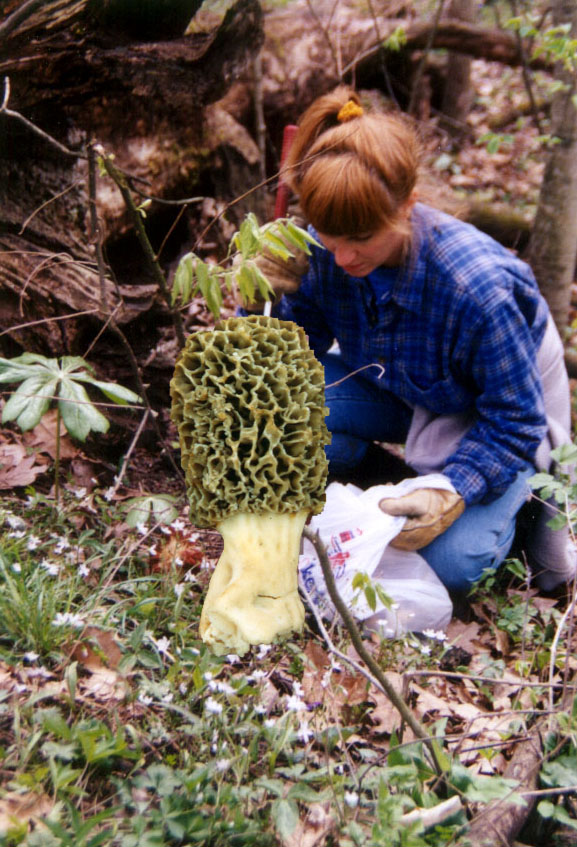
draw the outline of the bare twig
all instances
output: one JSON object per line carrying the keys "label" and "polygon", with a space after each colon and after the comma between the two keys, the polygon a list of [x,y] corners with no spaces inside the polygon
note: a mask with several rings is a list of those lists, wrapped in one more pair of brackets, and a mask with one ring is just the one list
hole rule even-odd
{"label": "bare twig", "polygon": [[433,24],[424,50],[412,84],[410,100],[407,110],[410,115],[414,114],[415,103],[419,92],[419,88],[429,54],[431,50],[438,28],[444,5],[445,0],[439,0]]}
{"label": "bare twig", "polygon": [[[106,310],[104,279],[106,274],[106,266],[102,250],[102,237],[96,204],[96,152],[94,143],[88,146],[88,180],[89,208],[92,233],[101,288],[102,308]],[[163,445],[164,439],[158,424],[157,415],[150,402],[146,387],[143,381],[137,361],[131,346],[112,315],[108,319],[112,330],[120,341],[129,358],[140,396],[147,409],[147,413],[141,421],[134,440],[129,452],[133,449],[146,420],[151,418],[159,443]],[[182,472],[175,461],[171,450],[165,450],[178,477],[182,478]],[[151,251],[150,243],[146,239]]]}
{"label": "bare twig", "polygon": [[7,108],[10,90],[9,79],[6,77],[4,81],[4,90],[2,106],[0,109],[0,113],[12,118],[23,124],[36,135],[52,146],[64,155],[78,159],[86,159],[85,155],[79,152],[71,150],[45,131],[41,129],[27,118],[20,113]]}
{"label": "bare twig", "polygon": [[100,145],[95,151],[100,155],[104,168],[120,191],[135,228],[136,234],[155,280],[172,316],[179,346],[184,347],[186,338],[181,314],[178,310],[172,308],[170,293],[165,276],[150,242],[143,223],[142,216],[134,201],[125,176],[113,163],[111,156],[107,155]]}
{"label": "bare twig", "polygon": [[348,631],[356,651],[371,673],[378,681],[380,687],[406,723],[412,730],[416,737],[424,743],[428,749],[432,759],[434,767],[438,775],[442,775],[445,770],[440,760],[439,752],[437,748],[438,740],[431,737],[415,716],[403,698],[396,690],[365,646],[361,635],[353,617],[340,595],[336,586],[325,545],[318,534],[305,527],[303,534],[313,545],[317,554],[328,592]]}

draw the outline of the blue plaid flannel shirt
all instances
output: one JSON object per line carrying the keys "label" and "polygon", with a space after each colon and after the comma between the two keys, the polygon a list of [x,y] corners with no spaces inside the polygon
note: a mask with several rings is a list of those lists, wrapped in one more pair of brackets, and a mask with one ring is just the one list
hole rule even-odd
{"label": "blue plaid flannel shirt", "polygon": [[502,246],[472,226],[419,203],[413,209],[413,243],[410,257],[402,268],[379,268],[365,278],[354,278],[341,271],[329,250],[314,248],[309,270],[296,294],[283,297],[273,312],[282,319],[293,320],[304,328],[317,357],[323,355],[337,340],[343,361],[353,370],[373,362],[384,365],[382,377],[374,367],[363,374],[413,407],[420,406],[437,415],[467,411],[474,414],[474,422],[442,470],[468,504],[494,499],[506,490],[520,470],[530,467],[546,429],[541,381],[536,360],[549,312],[529,267]]}

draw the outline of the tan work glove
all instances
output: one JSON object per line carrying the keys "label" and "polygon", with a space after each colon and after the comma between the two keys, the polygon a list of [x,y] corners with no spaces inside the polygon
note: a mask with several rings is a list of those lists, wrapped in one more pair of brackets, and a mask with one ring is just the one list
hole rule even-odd
{"label": "tan work glove", "polygon": [[411,551],[418,550],[426,546],[445,531],[464,512],[465,502],[459,494],[447,490],[431,488],[422,488],[398,498],[384,498],[378,504],[382,511],[393,516],[408,516],[401,532],[389,543],[396,549]]}

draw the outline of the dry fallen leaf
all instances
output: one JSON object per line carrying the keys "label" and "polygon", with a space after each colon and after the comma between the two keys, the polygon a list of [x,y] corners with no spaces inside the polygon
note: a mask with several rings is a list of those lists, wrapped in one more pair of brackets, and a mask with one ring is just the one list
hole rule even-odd
{"label": "dry fallen leaf", "polygon": [[330,804],[322,804],[318,803],[310,806],[305,817],[299,821],[293,833],[289,836],[282,839],[282,847],[314,847],[325,844],[327,838],[335,827],[336,823],[335,817],[330,813]]}
{"label": "dry fallen leaf", "polygon": [[92,670],[105,667],[116,668],[122,659],[122,652],[116,641],[113,633],[95,626],[87,626],[82,633],[82,639],[77,642],[71,654],[71,658],[87,668]]}
{"label": "dry fallen leaf", "polygon": [[90,676],[80,681],[78,686],[80,695],[83,699],[96,699],[100,701],[121,701],[125,699],[129,693],[129,687],[124,677],[113,670],[105,668],[96,668],[91,672]]}
{"label": "dry fallen leaf", "polygon": [[5,794],[0,799],[0,835],[5,835],[10,829],[32,820],[37,820],[47,815],[53,807],[53,801],[46,795],[41,795],[30,792],[20,794],[14,792]]}
{"label": "dry fallen leaf", "polygon": [[39,475],[47,470],[49,464],[39,461],[36,454],[27,455],[24,447],[19,444],[1,443],[0,448],[0,491],[30,485],[34,482]]}
{"label": "dry fallen leaf", "polygon": [[[55,458],[57,447],[57,422],[58,418],[56,409],[50,409],[42,418],[38,425],[30,432],[24,435],[25,443],[30,446]],[[59,447],[61,460],[73,458],[79,454],[79,449],[74,445],[61,422],[60,437],[60,445]]]}

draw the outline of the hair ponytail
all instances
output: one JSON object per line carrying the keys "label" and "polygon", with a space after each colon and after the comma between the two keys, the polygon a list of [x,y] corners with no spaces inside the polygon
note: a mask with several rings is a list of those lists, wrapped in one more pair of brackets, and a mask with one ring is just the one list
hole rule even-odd
{"label": "hair ponytail", "polygon": [[303,214],[318,230],[326,234],[338,235],[367,233],[383,226],[400,227],[406,225],[402,210],[411,197],[417,180],[420,149],[416,133],[407,120],[398,114],[372,113],[364,111],[358,94],[347,86],[340,86],[332,92],[317,99],[303,114],[282,177],[299,197]]}

